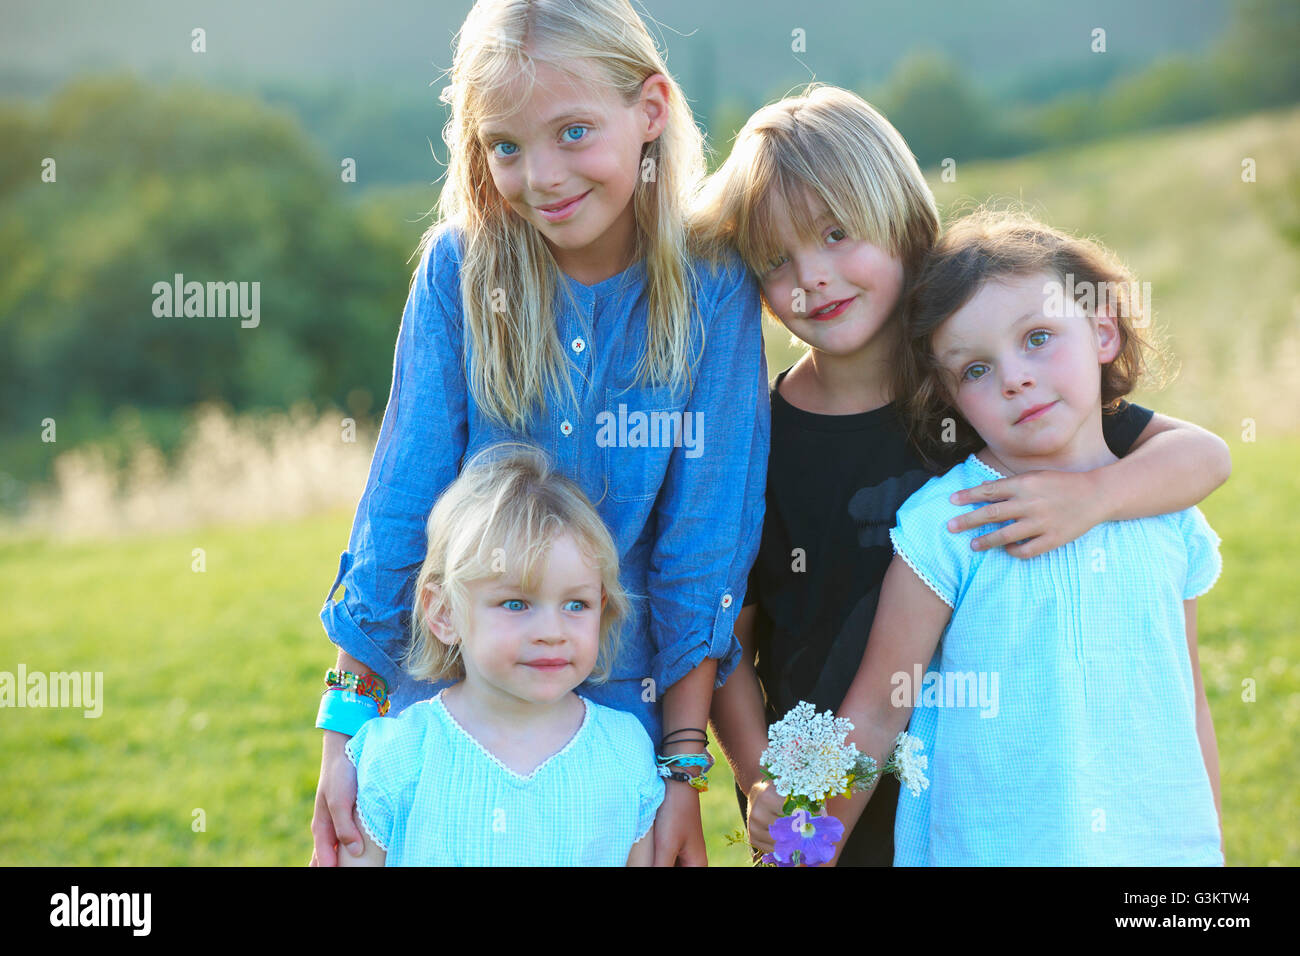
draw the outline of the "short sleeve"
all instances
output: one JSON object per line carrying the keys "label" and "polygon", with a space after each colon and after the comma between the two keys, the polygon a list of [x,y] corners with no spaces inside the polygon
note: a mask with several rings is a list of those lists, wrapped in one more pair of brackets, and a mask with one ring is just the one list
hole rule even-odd
{"label": "short sleeve", "polygon": [[397,754],[385,746],[384,739],[397,721],[393,718],[377,717],[366,722],[346,743],[345,751],[356,768],[358,781],[357,814],[368,838],[385,851],[389,850],[395,819],[394,794],[401,792],[397,779],[398,765]]}
{"label": "short sleeve", "polygon": [[1184,601],[1198,598],[1209,591],[1217,581],[1222,569],[1222,561],[1219,549],[1220,539],[1216,532],[1211,528],[1199,508],[1193,507],[1180,513],[1180,522],[1188,557],[1186,582],[1183,593]]}
{"label": "short sleeve", "polygon": [[1102,414],[1102,427],[1104,439],[1110,451],[1118,457],[1125,457],[1132,449],[1133,445],[1154,416],[1153,410],[1121,400],[1114,414]]}
{"label": "short sleeve", "polygon": [[630,723],[630,731],[637,736],[636,749],[640,755],[637,764],[639,771],[637,776],[639,802],[636,835],[636,841],[642,840],[654,823],[659,808],[664,798],[666,788],[664,779],[658,775],[654,747],[648,735],[639,721],[633,719]]}
{"label": "short sleeve", "polygon": [[967,578],[971,558],[970,541],[973,537],[990,531],[989,526],[958,533],[949,532],[946,522],[974,506],[955,506],[947,500],[950,494],[964,487],[970,487],[985,480],[985,476],[979,476],[963,484],[960,478],[954,481],[952,475],[965,474],[963,465],[958,465],[945,476],[931,480],[904,502],[897,512],[897,525],[889,532],[895,551],[930,589],[951,608],[955,606],[963,581]]}

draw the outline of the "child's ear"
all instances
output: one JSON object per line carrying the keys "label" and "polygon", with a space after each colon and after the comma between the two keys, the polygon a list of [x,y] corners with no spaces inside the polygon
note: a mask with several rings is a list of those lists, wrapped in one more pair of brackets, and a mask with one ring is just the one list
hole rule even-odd
{"label": "child's ear", "polygon": [[1106,364],[1112,362],[1118,357],[1122,344],[1117,321],[1108,308],[1099,306],[1094,319],[1095,331],[1097,336],[1099,353],[1099,363]]}
{"label": "child's ear", "polygon": [[450,647],[460,642],[456,632],[447,607],[443,606],[441,610],[434,612],[441,600],[442,590],[438,585],[429,583],[421,596],[421,612],[424,616],[425,622],[430,632],[441,642]]}
{"label": "child's ear", "polygon": [[660,136],[666,127],[669,115],[669,97],[670,89],[668,80],[663,74],[655,73],[642,82],[640,101],[640,108],[644,114],[643,143],[652,142]]}

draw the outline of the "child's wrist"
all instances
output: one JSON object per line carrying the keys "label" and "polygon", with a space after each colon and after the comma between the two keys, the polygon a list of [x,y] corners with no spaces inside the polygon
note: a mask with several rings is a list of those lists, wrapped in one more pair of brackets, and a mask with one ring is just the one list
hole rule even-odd
{"label": "child's wrist", "polygon": [[1083,487],[1081,497],[1085,512],[1092,517],[1090,528],[1115,519],[1111,510],[1112,500],[1104,491],[1106,484],[1103,473],[1112,465],[1106,465],[1097,469],[1077,473],[1081,479]]}

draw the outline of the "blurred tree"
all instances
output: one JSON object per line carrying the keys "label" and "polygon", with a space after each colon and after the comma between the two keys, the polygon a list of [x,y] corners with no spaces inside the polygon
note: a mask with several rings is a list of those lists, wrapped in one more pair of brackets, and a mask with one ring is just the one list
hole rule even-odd
{"label": "blurred tree", "polygon": [[988,107],[972,90],[971,83],[961,75],[955,64],[940,52],[922,51],[910,55],[899,64],[876,104],[904,136],[922,165],[936,164],[946,157],[961,159],[987,154],[986,146],[993,138],[991,127],[994,117]]}
{"label": "blurred tree", "polygon": [[[69,85],[42,114],[0,109],[0,133],[11,146],[0,163],[0,250],[7,264],[0,276],[0,400],[6,430],[89,406],[100,408],[105,419],[117,405],[175,409],[215,398],[239,408],[285,405],[303,399],[342,406],[350,393],[363,388],[382,402],[390,377],[393,344],[411,270],[409,230],[362,217],[331,159],[323,156],[290,116],[253,101],[194,87],[154,88],[130,78],[100,78]],[[154,283],[171,283],[177,273],[187,282],[260,283],[260,323],[243,328],[239,316],[159,317],[154,314]],[[41,179],[41,158],[57,160],[55,182]]]}
{"label": "blurred tree", "polygon": [[1295,0],[1236,0],[1233,20],[1219,49],[1219,70],[1236,107],[1256,108],[1286,104],[1300,100],[1300,6]]}

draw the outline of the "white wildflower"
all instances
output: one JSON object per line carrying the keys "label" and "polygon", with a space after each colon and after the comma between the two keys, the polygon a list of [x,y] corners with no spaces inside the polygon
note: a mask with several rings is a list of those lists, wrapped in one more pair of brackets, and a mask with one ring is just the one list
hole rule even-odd
{"label": "white wildflower", "polygon": [[903,785],[907,787],[913,795],[919,796],[922,790],[928,787],[929,782],[924,772],[928,766],[928,757],[919,752],[924,748],[924,743],[919,737],[903,732],[896,737],[894,750],[886,765],[886,771],[894,773]]}
{"label": "white wildflower", "polygon": [[843,793],[849,773],[853,771],[859,756],[856,746],[846,741],[846,736],[854,727],[847,719],[834,717],[832,710],[817,714],[812,704],[801,701],[784,718],[769,728],[769,745],[760,758],[761,764],[773,779],[775,788],[780,796],[799,795],[820,803],[829,795]]}

